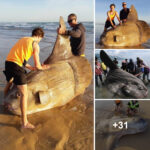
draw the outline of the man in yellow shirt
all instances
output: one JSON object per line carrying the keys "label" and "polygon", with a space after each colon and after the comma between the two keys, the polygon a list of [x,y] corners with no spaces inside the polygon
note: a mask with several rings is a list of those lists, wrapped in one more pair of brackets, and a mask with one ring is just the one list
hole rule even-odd
{"label": "man in yellow shirt", "polygon": [[[24,68],[25,67],[29,69],[30,70],[34,70],[38,69],[42,70],[47,69],[50,67],[47,65],[41,65],[39,55],[40,49],[38,44],[44,36],[44,32],[42,28],[35,28],[32,32],[32,37],[24,37],[17,41],[17,43],[13,46],[8,55],[6,59],[5,66],[5,70],[4,72],[6,76],[6,80],[8,81],[7,88],[8,90],[9,88],[11,83],[9,82],[14,82],[15,86],[16,84],[21,96],[20,102],[20,106],[22,115],[22,127],[25,128],[32,128],[30,129],[36,128],[32,124],[28,122],[27,115],[27,104],[28,96],[27,85],[26,72]],[[33,55],[34,63],[35,66],[33,67],[27,63],[28,59]],[[7,94],[7,90],[5,88],[5,95]]]}

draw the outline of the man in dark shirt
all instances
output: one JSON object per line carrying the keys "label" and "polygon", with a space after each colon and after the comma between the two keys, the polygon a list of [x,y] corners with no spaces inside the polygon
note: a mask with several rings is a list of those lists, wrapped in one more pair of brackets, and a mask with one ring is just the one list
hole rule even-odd
{"label": "man in dark shirt", "polygon": [[122,23],[125,23],[127,20],[128,15],[130,11],[128,7],[127,9],[127,5],[124,1],[122,4],[123,9],[120,11],[120,21],[121,19]]}
{"label": "man in dark shirt", "polygon": [[82,23],[78,23],[77,20],[77,16],[74,14],[70,14],[68,17],[68,23],[70,26],[71,28],[72,26],[72,30],[68,30],[64,31],[61,27],[58,29],[58,33],[64,35],[62,34],[66,35],[70,35],[71,36],[70,39],[71,46],[72,52],[75,56],[85,56],[84,52],[85,52],[86,39],[85,38],[85,30],[86,32],[85,28]]}

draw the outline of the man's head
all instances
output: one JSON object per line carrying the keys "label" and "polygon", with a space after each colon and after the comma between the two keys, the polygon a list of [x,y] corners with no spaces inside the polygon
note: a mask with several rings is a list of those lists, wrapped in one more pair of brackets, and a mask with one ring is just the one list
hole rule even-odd
{"label": "man's head", "polygon": [[37,42],[41,42],[40,41],[44,36],[44,32],[42,28],[39,27],[32,30],[32,37],[36,38]]}
{"label": "man's head", "polygon": [[127,6],[126,2],[123,2],[122,5],[123,9],[126,9],[127,7]]}
{"label": "man's head", "polygon": [[73,13],[69,15],[68,18],[68,22],[71,27],[74,27],[77,23],[77,18],[76,14],[73,14]]}
{"label": "man's head", "polygon": [[112,12],[115,8],[115,4],[111,4],[110,6],[110,10],[112,10]]}

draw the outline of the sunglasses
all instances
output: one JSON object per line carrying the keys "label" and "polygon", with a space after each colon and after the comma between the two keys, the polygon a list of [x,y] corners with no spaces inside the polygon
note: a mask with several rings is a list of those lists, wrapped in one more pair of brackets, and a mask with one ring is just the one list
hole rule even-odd
{"label": "sunglasses", "polygon": [[69,20],[68,19],[68,23],[70,23],[74,20],[76,19],[74,18]]}
{"label": "sunglasses", "polygon": [[125,5],[127,4],[123,4],[123,6]]}

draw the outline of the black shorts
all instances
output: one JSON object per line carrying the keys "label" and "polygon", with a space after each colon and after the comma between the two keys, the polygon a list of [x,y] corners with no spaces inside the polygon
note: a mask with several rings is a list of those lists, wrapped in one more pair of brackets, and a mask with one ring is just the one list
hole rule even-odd
{"label": "black shorts", "polygon": [[13,62],[6,61],[5,64],[5,69],[4,73],[6,77],[6,80],[9,82],[12,77],[14,78],[13,82],[15,83],[13,84],[19,85],[23,85],[27,83],[26,74],[26,70],[22,67],[21,67],[15,63]]}
{"label": "black shorts", "polygon": [[[109,28],[110,26],[113,27],[108,19],[105,23],[105,28]],[[115,26],[115,23],[113,19],[112,21]]]}
{"label": "black shorts", "polygon": [[116,103],[117,107],[118,106],[122,103]]}

